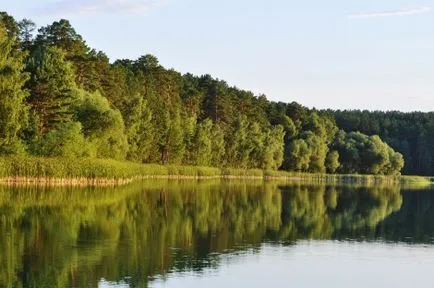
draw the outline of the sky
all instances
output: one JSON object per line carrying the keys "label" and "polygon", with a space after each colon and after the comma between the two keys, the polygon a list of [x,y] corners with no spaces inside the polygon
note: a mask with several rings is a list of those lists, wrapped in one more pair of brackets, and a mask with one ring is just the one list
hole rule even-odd
{"label": "sky", "polygon": [[68,19],[90,47],[104,51],[112,60],[129,58],[134,59],[149,53],[157,56],[163,66],[185,73],[189,72],[198,75],[208,74],[226,81],[229,85],[266,95],[269,100],[287,102],[296,101],[305,106],[319,108],[417,111],[434,111],[434,0],[333,0],[327,1],[297,0],[89,0],[0,0],[2,9],[19,20],[23,18],[30,18],[39,26],[44,26],[62,18]]}

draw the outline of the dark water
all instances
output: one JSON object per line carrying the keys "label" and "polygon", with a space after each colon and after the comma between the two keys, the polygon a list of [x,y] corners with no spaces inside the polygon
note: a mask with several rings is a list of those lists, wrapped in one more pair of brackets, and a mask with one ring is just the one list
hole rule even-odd
{"label": "dark water", "polygon": [[337,186],[241,182],[226,182],[163,181],[139,183],[119,188],[12,188],[0,187],[0,287],[277,287],[399,287],[434,286],[432,271],[434,264],[434,190],[403,188],[399,186]]}

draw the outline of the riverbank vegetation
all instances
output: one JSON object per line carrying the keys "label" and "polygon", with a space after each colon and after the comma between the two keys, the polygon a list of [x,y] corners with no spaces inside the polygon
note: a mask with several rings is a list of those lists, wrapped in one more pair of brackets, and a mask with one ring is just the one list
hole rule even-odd
{"label": "riverbank vegetation", "polygon": [[[306,108],[296,103],[285,104],[268,101],[266,97],[230,86],[225,82],[207,75],[195,76],[162,67],[155,56],[145,55],[135,60],[126,59],[110,61],[104,53],[90,48],[67,20],[57,21],[36,31],[35,23],[27,19],[18,21],[2,11],[0,20],[0,156],[21,155],[47,157],[67,157],[71,159],[109,159],[105,163],[115,160],[146,164],[168,165],[168,169],[189,169],[196,174],[214,174],[216,170],[204,170],[200,168],[180,168],[185,166],[216,167],[222,171],[233,169],[267,171],[281,170],[300,173],[399,175],[404,163],[402,154],[394,150],[378,136],[361,134],[357,129],[341,130],[330,112]],[[100,172],[85,168],[87,164],[71,170],[61,170],[54,173],[75,175],[102,174],[121,176],[141,168],[132,164],[128,167],[108,168]],[[31,175],[44,176],[48,172],[28,167]],[[99,163],[103,160],[85,163]]]}
{"label": "riverbank vegetation", "polygon": [[431,179],[427,177],[392,175],[325,174],[252,169],[216,168],[210,167],[149,164],[142,164],[131,162],[108,159],[84,158],[50,158],[19,156],[10,156],[8,157],[0,157],[0,183],[13,184],[38,184],[59,186],[64,185],[107,185],[126,184],[136,180],[150,179],[154,178],[195,179],[243,179],[295,181],[314,183],[389,184],[404,184],[431,185]]}

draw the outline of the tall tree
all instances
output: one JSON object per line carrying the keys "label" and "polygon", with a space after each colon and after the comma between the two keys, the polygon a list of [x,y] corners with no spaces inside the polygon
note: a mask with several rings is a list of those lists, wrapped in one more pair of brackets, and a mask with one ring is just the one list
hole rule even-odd
{"label": "tall tree", "polygon": [[193,154],[192,158],[193,160],[191,164],[201,166],[211,166],[212,156],[212,131],[213,123],[209,118],[200,123],[196,127],[196,132],[193,141],[192,154]]}
{"label": "tall tree", "polygon": [[26,50],[30,48],[33,42],[33,32],[34,32],[36,28],[36,24],[31,20],[25,18],[18,23],[19,31],[19,37],[21,44],[22,47]]}
{"label": "tall tree", "polygon": [[58,48],[52,47],[47,48],[41,47],[32,53],[27,61],[26,70],[31,74],[30,78],[25,87],[30,90],[30,95],[27,100],[34,112],[36,127],[36,134],[43,134],[57,124],[71,121],[73,117],[72,105],[76,99],[74,92],[75,86],[73,69],[70,64],[64,58],[64,52]]}
{"label": "tall tree", "polygon": [[213,127],[211,132],[212,136],[211,137],[212,139],[211,166],[218,167],[226,166],[228,161],[227,160],[225,142],[224,136],[225,136],[224,132],[219,123],[213,123]]}
{"label": "tall tree", "polygon": [[10,154],[23,152],[24,148],[19,137],[19,133],[26,123],[28,109],[25,102],[27,94],[23,88],[25,82],[28,78],[28,74],[23,72],[24,67],[23,62],[24,55],[21,51],[14,49],[15,45],[15,38],[10,36],[4,26],[0,21],[0,154]]}
{"label": "tall tree", "polygon": [[328,153],[325,162],[325,166],[328,173],[335,173],[339,167],[340,166],[339,159],[339,154],[338,152],[333,150]]}
{"label": "tall tree", "polygon": [[61,49],[66,52],[65,56],[70,60],[77,56],[81,56],[87,53],[89,49],[86,44],[81,35],[79,35],[71,25],[69,21],[64,19],[54,22],[50,25],[40,28],[36,37],[35,42],[37,46],[43,46],[56,47]]}
{"label": "tall tree", "polygon": [[259,167],[266,170],[276,170],[280,168],[283,162],[284,156],[284,140],[285,134],[283,126],[278,125],[267,131],[264,145],[263,156],[262,160]]}
{"label": "tall tree", "polygon": [[247,120],[247,117],[243,115],[239,117],[233,124],[233,130],[232,134],[228,137],[226,149],[228,165],[232,167],[239,168],[247,168],[249,161],[249,157],[253,147],[248,145],[248,132],[249,124]]}
{"label": "tall tree", "polygon": [[7,13],[3,11],[0,11],[0,23],[2,23],[3,29],[5,29],[7,36],[12,39],[17,39],[19,34],[19,27],[15,19]]}

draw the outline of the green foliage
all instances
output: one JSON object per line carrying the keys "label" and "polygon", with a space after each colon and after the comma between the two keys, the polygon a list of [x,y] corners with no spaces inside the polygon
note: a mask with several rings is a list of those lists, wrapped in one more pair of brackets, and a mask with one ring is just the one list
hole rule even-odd
{"label": "green foliage", "polygon": [[[286,109],[281,112],[287,114],[280,117],[283,121],[283,125],[289,127],[288,131],[292,136],[284,140],[286,145],[285,152],[284,168],[293,171],[298,171],[318,173],[322,173],[326,172],[326,159],[330,144],[333,140],[337,131],[337,127],[332,119],[326,115],[319,114],[315,111],[303,111],[301,106],[292,103],[287,105]],[[295,131],[293,122],[288,120],[289,114],[296,118],[296,122],[298,127]]]}
{"label": "green foliage", "polygon": [[227,161],[228,166],[236,168],[248,168],[249,155],[252,150],[252,146],[248,146],[248,130],[249,124],[246,117],[242,116],[235,121],[233,125],[233,132],[230,139],[227,139],[226,153],[227,153]]}
{"label": "green foliage", "polygon": [[[423,177],[371,175],[339,175],[288,172],[272,170],[221,168],[193,166],[145,164],[107,159],[100,159],[81,157],[53,157],[49,158],[43,157],[36,157],[10,156],[0,158],[0,178],[18,177],[18,181],[32,181],[36,178],[50,180],[63,179],[68,183],[91,184],[96,179],[102,183],[110,183],[110,179],[116,179],[123,183],[139,178],[182,178],[193,179],[197,177],[226,178],[243,178],[287,180],[311,183],[349,183],[382,184],[412,183],[423,184],[429,183],[430,179]],[[82,150],[74,149],[79,145],[74,145],[73,139],[80,138],[78,131],[74,136],[78,138],[64,138],[71,139],[66,147],[70,147],[69,151],[82,153],[86,151],[93,152],[92,147],[82,145]],[[52,151],[68,151],[64,148],[55,148],[55,140],[51,144]]]}
{"label": "green foliage", "polygon": [[87,157],[95,155],[94,148],[85,139],[82,133],[82,127],[80,123],[76,122],[70,122],[68,123],[60,124],[33,143],[33,153],[37,155],[46,156],[55,156],[76,158],[77,157]]}
{"label": "green foliage", "polygon": [[215,167],[219,167],[226,166],[227,161],[227,157],[226,153],[225,146],[224,132],[222,128],[218,123],[214,123],[213,126],[211,133],[212,140],[211,142],[212,146],[211,155],[211,162]]}
{"label": "green foliage", "polygon": [[27,61],[26,69],[31,75],[30,80],[26,83],[26,88],[30,90],[30,95],[27,100],[36,115],[37,128],[36,135],[43,135],[57,124],[69,122],[73,120],[73,113],[72,106],[75,100],[73,90],[75,87],[74,74],[70,63],[65,60],[63,51],[57,48],[52,48],[38,47],[32,54]]}
{"label": "green foliage", "polygon": [[347,132],[356,131],[369,135],[377,135],[386,142],[396,151],[402,154],[405,161],[403,169],[403,174],[420,175],[434,175],[434,167],[432,164],[434,157],[434,146],[430,144],[434,141],[433,133],[434,129],[434,113],[430,112],[428,113],[416,112],[404,113],[396,111],[385,112],[377,111],[370,112],[370,111],[353,110],[351,111],[329,111],[327,112],[335,118],[339,128]]}
{"label": "green foliage", "polygon": [[6,12],[2,11],[0,11],[0,26],[5,29],[6,34],[8,38],[12,39],[16,38],[19,34],[19,27],[15,19]]}
{"label": "green foliage", "polygon": [[302,137],[308,145],[310,152],[309,167],[307,171],[317,173],[325,173],[325,165],[326,155],[328,151],[328,147],[326,142],[324,138],[315,134],[310,131],[303,133]]}
{"label": "green foliage", "polygon": [[192,163],[193,165],[202,166],[211,166],[212,156],[212,131],[213,123],[209,118],[200,123],[196,125],[196,132],[193,141],[193,146],[192,148],[194,156],[193,155]]}
{"label": "green foliage", "polygon": [[21,42],[21,46],[25,49],[29,49],[31,47],[33,39],[33,33],[36,28],[36,24],[32,21],[28,19],[23,19],[18,23],[19,31],[19,38]]}
{"label": "green foliage", "polygon": [[287,115],[283,115],[282,119],[280,122],[281,124],[284,128],[287,140],[288,143],[292,138],[296,136],[298,132],[297,133],[297,128],[291,118],[290,119]]}
{"label": "green foliage", "polygon": [[402,155],[395,151],[377,136],[367,136],[358,132],[347,133],[340,131],[333,145],[334,149],[339,152],[341,166],[338,170],[342,173],[382,174],[389,175],[399,174],[404,164]]}
{"label": "green foliage", "polygon": [[121,113],[116,109],[111,107],[107,99],[102,96],[98,93],[90,93],[81,90],[77,91],[79,100],[76,104],[75,109],[76,119],[83,125],[83,134],[96,149],[96,156],[102,158],[111,158],[120,160],[125,159],[127,148],[127,140],[124,131],[124,124]]}
{"label": "green foliage", "polygon": [[0,21],[0,154],[18,154],[23,153],[24,147],[20,138],[20,132],[26,124],[28,108],[25,103],[25,99],[28,94],[22,88],[28,77],[27,73],[23,73],[23,60],[24,54],[19,50],[14,48],[15,39],[7,35],[7,31]]}
{"label": "green foliage", "polygon": [[[82,153],[87,148],[82,146],[80,151],[78,146],[80,141],[83,141],[77,128],[81,125],[76,123],[75,127],[70,127],[68,132],[65,127],[63,131],[49,133],[54,134],[53,138],[63,132],[62,137],[68,140],[61,142],[55,142],[60,140],[56,139],[51,142],[51,146],[43,142],[44,147],[40,147],[45,151],[59,154],[64,153],[64,156],[75,156],[70,158],[54,157],[49,158],[37,157],[10,157],[0,158],[0,177],[22,177],[77,178],[91,181],[96,178],[115,179],[122,179],[126,180],[138,177],[169,176],[193,178],[196,177],[220,177],[222,173],[221,169],[208,167],[146,164],[141,164],[130,162],[107,159],[99,159],[80,157],[74,157],[79,155],[73,155],[73,153]],[[55,148],[55,143],[59,143],[59,148]]]}
{"label": "green foliage", "polygon": [[129,145],[129,149],[127,159],[138,162],[145,163],[150,157],[150,153],[153,140],[154,130],[152,123],[152,112],[148,107],[147,101],[140,97],[134,97],[131,102],[129,102],[127,107],[124,111],[123,115],[125,115],[124,119],[126,120],[126,133]]}
{"label": "green foliage", "polygon": [[293,171],[308,171],[309,167],[311,152],[308,145],[304,139],[298,139],[291,142],[287,148],[284,163],[284,168]]}
{"label": "green foliage", "polygon": [[340,166],[339,159],[339,154],[337,151],[333,150],[334,151],[330,151],[327,155],[325,164],[327,172],[330,173],[335,173],[339,167]]}
{"label": "green foliage", "polygon": [[[366,139],[363,135],[351,138],[339,133],[332,112],[305,108],[297,103],[277,103],[268,101],[266,97],[230,86],[224,81],[205,75],[199,77],[189,74],[182,75],[176,70],[163,68],[155,56],[148,54],[133,60],[124,59],[111,63],[106,54],[89,47],[67,20],[62,19],[39,29],[37,35],[32,35],[36,25],[28,18],[17,23],[8,13],[0,13],[0,19],[4,29],[1,33],[0,49],[3,56],[0,60],[0,76],[2,104],[0,108],[0,154],[22,153],[26,150],[34,155],[58,155],[103,158],[169,165],[194,165],[246,169],[262,169],[268,171],[282,169],[293,172],[332,173],[338,172],[380,174],[398,174],[403,164],[403,158],[377,137]],[[427,156],[430,160],[429,143],[434,134],[427,128],[417,146],[419,158]],[[405,150],[404,157],[408,158],[414,148],[408,140],[398,143],[390,143],[394,148],[397,144]],[[368,146],[361,147],[351,144],[359,138]],[[420,161],[428,169],[431,160]],[[80,144],[83,148],[82,154],[76,149]],[[22,102],[25,98],[29,108]],[[56,141],[62,144],[55,148]],[[371,126],[378,131],[378,125]]]}
{"label": "green foliage", "polygon": [[69,60],[70,59],[75,56],[83,55],[88,49],[80,35],[76,33],[75,29],[71,25],[69,21],[64,19],[59,20],[61,21],[56,21],[51,24],[46,26],[39,29],[35,41],[37,46],[56,47],[64,51]]}
{"label": "green foliage", "polygon": [[260,160],[261,165],[260,167],[265,170],[276,170],[281,167],[284,157],[284,142],[285,132],[282,126],[278,125],[267,131],[264,145],[263,153],[261,161]]}

